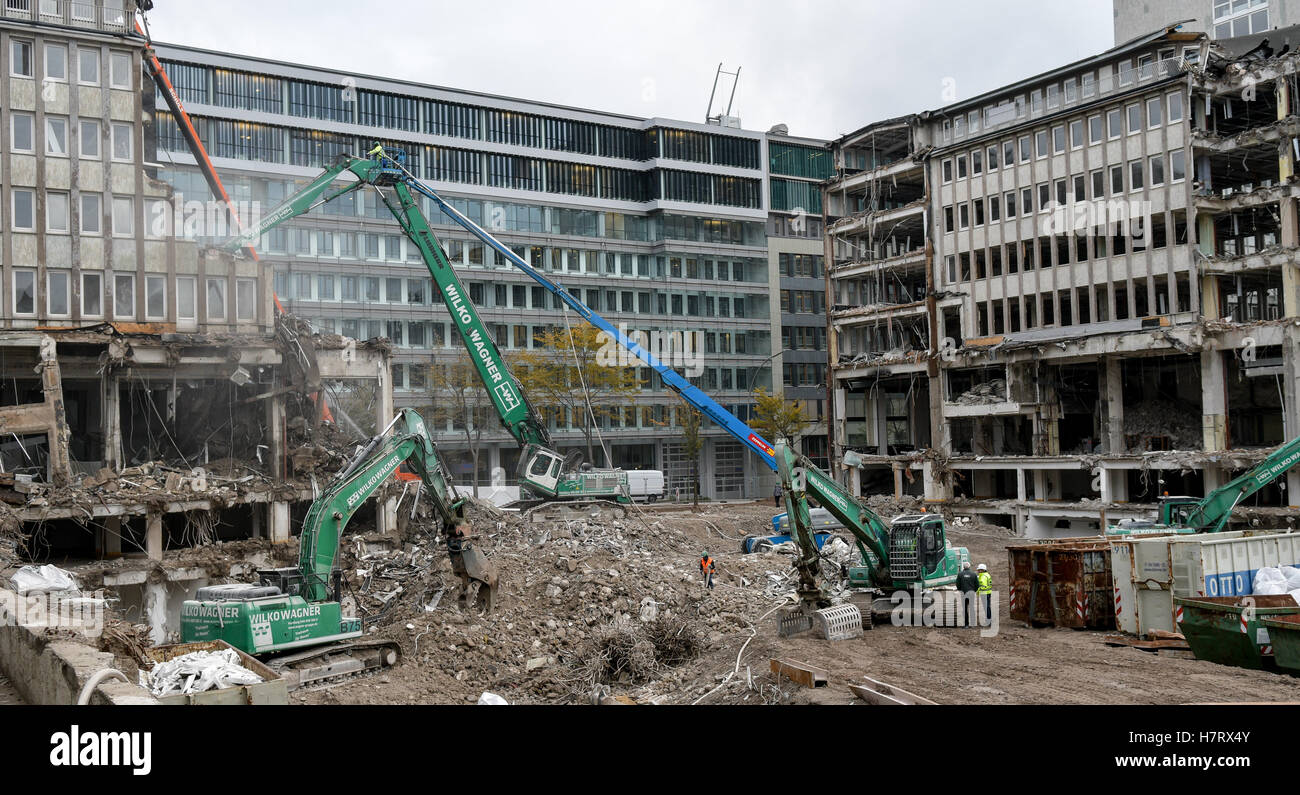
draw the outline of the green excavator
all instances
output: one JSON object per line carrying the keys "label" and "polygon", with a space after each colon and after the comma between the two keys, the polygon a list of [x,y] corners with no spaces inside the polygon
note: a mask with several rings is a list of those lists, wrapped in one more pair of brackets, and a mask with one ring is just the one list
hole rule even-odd
{"label": "green excavator", "polygon": [[195,599],[182,603],[181,632],[183,642],[222,640],[243,651],[255,655],[276,654],[275,667],[291,671],[295,687],[396,664],[401,650],[394,641],[360,641],[363,631],[361,618],[343,615],[338,549],[343,530],[353,515],[405,463],[419,477],[439,517],[454,572],[460,581],[459,602],[468,608],[480,605],[491,611],[498,581],[496,570],[473,543],[465,511],[467,501],[458,494],[418,412],[405,408],[386,429],[360,448],[310,507],[300,536],[298,566],[258,571],[259,583],[214,585],[198,589]]}
{"label": "green excavator", "polygon": [[434,235],[417,199],[417,194],[436,197],[406,169],[406,153],[399,150],[386,151],[378,144],[365,158],[343,154],[319,176],[224,247],[233,253],[252,248],[267,231],[348,193],[368,187],[373,188],[421,256],[448,311],[504,429],[516,440],[522,449],[518,470],[522,501],[514,506],[534,513],[534,518],[575,518],[597,512],[612,518],[622,518],[630,501],[627,472],[616,469],[595,469],[582,463],[577,453],[564,456],[556,451],[545,422],[527,398]]}

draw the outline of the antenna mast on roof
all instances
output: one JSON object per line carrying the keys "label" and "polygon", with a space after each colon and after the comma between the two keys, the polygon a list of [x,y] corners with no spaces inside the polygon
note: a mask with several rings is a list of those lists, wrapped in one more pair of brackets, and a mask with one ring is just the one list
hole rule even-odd
{"label": "antenna mast on roof", "polygon": [[[727,72],[723,70],[723,64],[719,63],[717,69],[708,107],[706,114],[706,124],[737,128],[740,128],[740,120],[732,115],[732,111],[736,89],[738,85],[741,67],[737,67],[736,72]],[[727,75],[733,78],[733,82],[725,111],[714,116],[713,112],[714,103],[717,98],[718,85],[722,75]]]}

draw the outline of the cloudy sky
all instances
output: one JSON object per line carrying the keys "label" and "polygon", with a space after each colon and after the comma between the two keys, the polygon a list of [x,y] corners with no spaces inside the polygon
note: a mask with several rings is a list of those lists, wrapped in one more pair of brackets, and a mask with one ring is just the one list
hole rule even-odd
{"label": "cloudy sky", "polygon": [[363,2],[352,0],[158,0],[148,19],[155,40],[381,76],[634,115],[703,121],[717,65],[742,70],[733,111],[748,129],[765,130],[777,123],[787,123],[792,134],[830,139],[875,120],[941,106],[1104,50],[1113,45],[1112,0],[591,0],[531,0]]}

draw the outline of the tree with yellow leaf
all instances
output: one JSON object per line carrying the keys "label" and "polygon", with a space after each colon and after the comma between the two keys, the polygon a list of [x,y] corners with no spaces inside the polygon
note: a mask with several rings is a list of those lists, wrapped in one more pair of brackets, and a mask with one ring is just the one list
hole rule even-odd
{"label": "tree with yellow leaf", "polygon": [[800,433],[810,424],[810,420],[804,413],[802,404],[794,401],[788,401],[779,395],[771,394],[761,387],[754,392],[756,399],[754,427],[761,432],[774,445],[778,438],[784,437],[793,445]]}

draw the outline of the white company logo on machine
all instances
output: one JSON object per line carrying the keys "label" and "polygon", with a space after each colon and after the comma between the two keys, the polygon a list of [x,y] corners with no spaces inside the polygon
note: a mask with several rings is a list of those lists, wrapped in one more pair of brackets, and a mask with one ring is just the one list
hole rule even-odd
{"label": "white company logo on machine", "polygon": [[1256,475],[1256,481],[1261,484],[1266,484],[1276,477],[1278,473],[1290,468],[1297,460],[1300,460],[1300,450],[1298,450],[1272,466],[1266,471]]}
{"label": "white company logo on machine", "polygon": [[213,603],[193,601],[187,601],[182,605],[181,618],[205,618],[222,620],[239,618],[239,607],[234,604]]}
{"label": "white company logo on machine", "polygon": [[512,410],[517,407],[520,403],[519,397],[513,385],[508,382],[497,385],[494,389],[495,393],[499,396],[503,405],[506,410]]}
{"label": "white company logo on machine", "polygon": [[272,628],[274,624],[282,623],[290,638],[297,639],[304,637],[316,624],[322,613],[321,605],[308,603],[303,605],[250,614],[250,632],[256,649],[269,648],[274,642]]}
{"label": "white company logo on machine", "polygon": [[388,477],[401,463],[403,459],[400,455],[394,454],[377,470],[351,494],[347,498],[346,505],[350,508],[365,498],[369,493],[370,489]]}
{"label": "white company logo on machine", "polygon": [[897,590],[889,596],[892,607],[890,619],[893,626],[904,627],[955,627],[980,626],[980,637],[987,638],[997,636],[1000,630],[999,614],[1000,592],[994,591],[989,594],[991,604],[988,612],[984,608],[984,601],[978,593],[943,590],[924,592],[919,582],[910,590]]}
{"label": "white company logo on machine", "polygon": [[81,732],[78,724],[72,724],[67,732],[56,732],[50,735],[51,748],[49,759],[51,767],[128,767],[134,776],[149,775],[152,769],[151,756],[152,732]]}

